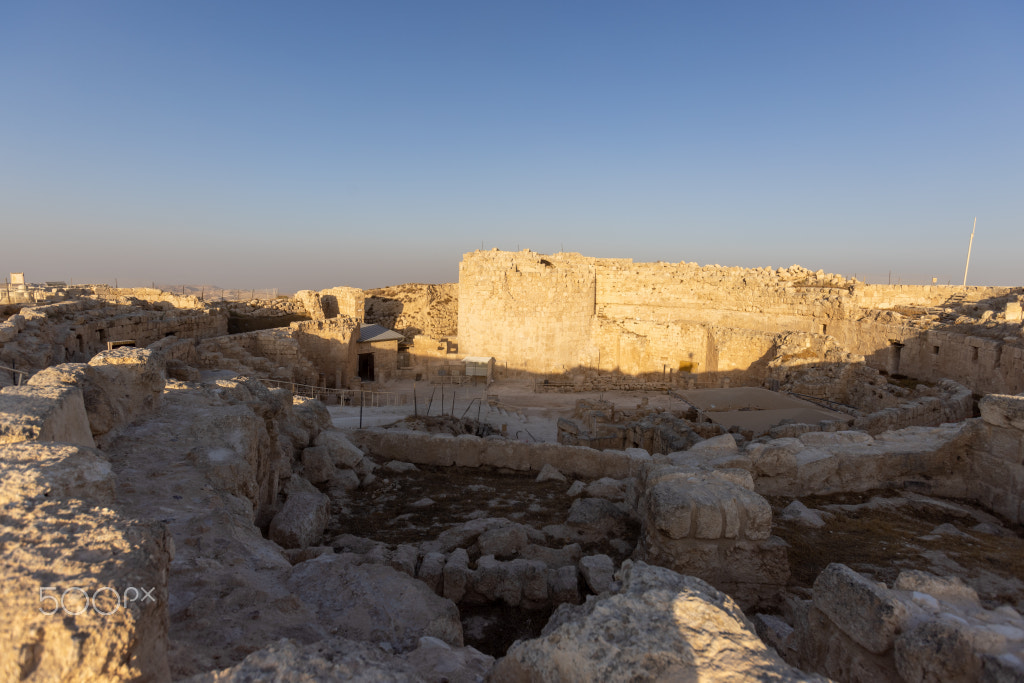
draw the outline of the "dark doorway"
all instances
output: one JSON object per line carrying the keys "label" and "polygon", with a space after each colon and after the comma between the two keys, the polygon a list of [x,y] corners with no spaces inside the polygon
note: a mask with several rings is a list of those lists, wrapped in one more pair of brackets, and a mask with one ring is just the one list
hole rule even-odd
{"label": "dark doorway", "polygon": [[358,354],[358,374],[361,381],[370,382],[374,381],[374,353],[366,353],[364,354]]}
{"label": "dark doorway", "polygon": [[890,342],[890,346],[892,350],[889,362],[889,374],[894,377],[898,377],[900,369],[900,364],[901,352],[904,347],[904,344],[898,341],[892,340]]}

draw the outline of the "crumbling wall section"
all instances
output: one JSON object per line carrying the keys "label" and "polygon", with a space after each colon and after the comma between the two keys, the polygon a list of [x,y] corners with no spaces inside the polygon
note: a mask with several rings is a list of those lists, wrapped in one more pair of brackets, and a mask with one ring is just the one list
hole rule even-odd
{"label": "crumbling wall section", "polygon": [[290,328],[293,336],[297,342],[302,353],[318,370],[329,388],[344,388],[357,374],[358,321],[345,315],[330,319],[293,323]]}
{"label": "crumbling wall section", "polygon": [[988,395],[979,402],[981,417],[978,438],[972,441],[969,450],[970,465],[969,476],[976,497],[982,505],[1014,523],[1024,523],[1024,395]]}

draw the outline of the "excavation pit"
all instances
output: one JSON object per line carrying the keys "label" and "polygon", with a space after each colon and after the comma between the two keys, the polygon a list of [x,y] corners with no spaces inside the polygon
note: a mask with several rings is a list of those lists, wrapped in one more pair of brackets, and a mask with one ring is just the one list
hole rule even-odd
{"label": "excavation pit", "polygon": [[802,524],[782,511],[791,500],[772,498],[775,521],[772,532],[789,543],[790,589],[810,590],[816,577],[831,563],[841,563],[891,586],[901,570],[923,570],[940,576],[955,576],[977,591],[981,604],[990,610],[1007,604],[1024,613],[1024,541],[1019,527],[1007,527],[994,516],[967,502],[938,499],[898,490],[879,490],[866,493],[803,497],[799,501],[814,513],[823,513],[825,524],[819,527]]}
{"label": "excavation pit", "polygon": [[[466,569],[478,576],[494,569],[495,562],[541,561],[544,573],[569,568],[572,578],[567,592],[556,593],[553,587],[545,599],[528,600],[525,589],[511,603],[486,594],[472,580],[464,595],[457,599],[466,644],[499,658],[515,640],[537,637],[558,603],[579,601],[591,591],[575,566],[583,556],[607,555],[616,567],[631,554],[637,542],[638,526],[616,504],[604,499],[578,499],[567,494],[571,481],[537,481],[537,475],[502,469],[430,466],[391,462],[376,470],[376,482],[335,498],[324,542],[339,552],[377,553],[396,558],[412,546],[419,548],[419,563],[414,571],[421,580],[427,551],[442,552],[449,558],[463,547],[467,558]],[[593,528],[572,524],[574,506],[615,512],[618,533],[606,535]],[[487,535],[507,531],[511,537],[519,533],[522,543],[513,548],[505,544],[489,542]],[[440,594],[445,593],[443,580],[431,586]]]}

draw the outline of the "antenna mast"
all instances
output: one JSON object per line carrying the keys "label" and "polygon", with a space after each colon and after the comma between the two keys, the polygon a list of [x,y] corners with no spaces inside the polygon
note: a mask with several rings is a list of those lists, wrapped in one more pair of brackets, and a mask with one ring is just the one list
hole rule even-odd
{"label": "antenna mast", "polygon": [[969,267],[969,263],[975,230],[976,226],[977,219],[975,216],[970,239],[964,278],[963,285],[966,289],[967,275]]}

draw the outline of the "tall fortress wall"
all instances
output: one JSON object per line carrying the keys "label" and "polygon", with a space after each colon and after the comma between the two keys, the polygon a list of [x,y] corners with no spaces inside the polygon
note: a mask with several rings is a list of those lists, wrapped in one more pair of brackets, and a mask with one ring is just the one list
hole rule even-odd
{"label": "tall fortress wall", "polygon": [[1024,338],[1009,339],[964,333],[925,328],[911,318],[887,311],[902,307],[932,308],[976,302],[991,306],[994,312],[1024,290],[1001,287],[904,286],[867,285],[852,279],[794,266],[786,269],[701,266],[694,263],[635,263],[630,259],[601,259],[570,253],[544,255],[529,251],[507,252],[494,250],[465,253],[459,269],[459,343],[463,354],[493,356],[510,370],[547,374],[586,370],[641,375],[728,373],[738,381],[757,382],[761,377],[779,336],[794,332],[830,336],[851,353],[865,356],[873,367],[926,380],[955,379],[980,392],[1024,392]]}

